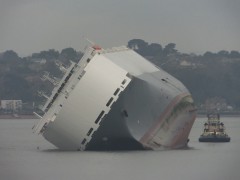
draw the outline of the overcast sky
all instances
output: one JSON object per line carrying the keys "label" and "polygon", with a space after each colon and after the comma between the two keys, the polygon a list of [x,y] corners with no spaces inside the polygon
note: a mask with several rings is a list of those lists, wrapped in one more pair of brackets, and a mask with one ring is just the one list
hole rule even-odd
{"label": "overcast sky", "polygon": [[17,52],[21,56],[31,55],[34,52],[51,49],[61,50],[67,47],[72,47],[77,50],[81,50],[87,43],[83,40],[86,37],[105,48],[108,47],[126,45],[128,41],[134,38],[142,39],[150,43],[159,43],[164,46],[171,42],[176,43],[176,48],[181,52],[202,54],[207,51],[217,52],[221,50],[235,50],[240,51],[240,0],[28,0],[0,0],[0,52],[11,49]]}

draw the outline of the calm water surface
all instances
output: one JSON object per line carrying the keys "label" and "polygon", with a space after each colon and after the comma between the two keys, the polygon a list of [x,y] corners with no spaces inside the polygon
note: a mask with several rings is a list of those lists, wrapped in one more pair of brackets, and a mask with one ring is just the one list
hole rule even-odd
{"label": "calm water surface", "polygon": [[240,180],[240,117],[222,117],[221,119],[225,124],[227,132],[231,137],[231,143],[199,143],[198,138],[202,131],[205,118],[197,118],[191,132],[190,136],[189,149],[185,150],[146,151],[114,152],[73,152],[59,151],[40,136],[33,134],[31,129],[33,125],[37,120],[0,120],[0,180],[80,180],[171,180]]}

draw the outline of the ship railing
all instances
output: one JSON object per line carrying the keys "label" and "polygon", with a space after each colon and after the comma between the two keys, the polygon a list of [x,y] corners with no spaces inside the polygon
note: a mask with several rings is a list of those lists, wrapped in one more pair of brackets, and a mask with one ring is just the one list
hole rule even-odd
{"label": "ship railing", "polygon": [[[96,53],[94,49],[90,47],[85,53],[83,57],[81,59],[78,64],[72,63],[63,77],[56,88],[55,87],[53,91],[51,97],[49,97],[46,103],[42,109],[45,113],[43,117],[40,116],[36,114],[37,116],[41,118],[41,119],[37,125],[33,128],[35,133],[41,133],[44,131],[43,127],[47,127],[47,125],[50,121],[54,121],[62,106],[63,102],[67,98],[69,94],[74,88],[76,83],[84,76],[85,72],[84,70],[87,65],[95,54]],[[51,107],[56,107],[57,108],[53,108]],[[62,96],[63,94],[64,98]],[[58,98],[61,97],[63,98]]]}

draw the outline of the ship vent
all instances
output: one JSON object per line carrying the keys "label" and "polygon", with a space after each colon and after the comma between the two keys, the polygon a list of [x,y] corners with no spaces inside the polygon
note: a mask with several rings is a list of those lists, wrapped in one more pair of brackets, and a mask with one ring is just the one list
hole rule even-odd
{"label": "ship vent", "polygon": [[92,131],[93,133],[93,128],[90,128],[87,134],[87,136],[91,135]]}
{"label": "ship vent", "polygon": [[122,82],[122,86],[123,85],[125,84],[127,80],[125,78]]}
{"label": "ship vent", "polygon": [[113,97],[111,97],[107,103],[106,105],[107,107],[112,103],[113,99]]}
{"label": "ship vent", "polygon": [[115,96],[119,93],[120,89],[118,87],[114,93],[114,97]]}
{"label": "ship vent", "polygon": [[82,139],[84,140],[80,143],[83,145],[86,143],[86,139]]}
{"label": "ship vent", "polygon": [[104,115],[105,111],[101,111],[101,112],[95,121],[96,124],[98,124],[98,123],[102,117]]}

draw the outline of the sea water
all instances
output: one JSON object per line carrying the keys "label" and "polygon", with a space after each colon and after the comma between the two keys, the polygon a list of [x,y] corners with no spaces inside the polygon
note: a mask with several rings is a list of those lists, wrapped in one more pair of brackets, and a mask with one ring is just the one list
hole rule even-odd
{"label": "sea water", "polygon": [[94,180],[175,180],[240,180],[240,117],[221,117],[221,121],[225,124],[227,132],[231,138],[231,142],[227,143],[199,143],[198,139],[203,129],[203,125],[206,118],[197,118],[194,124],[190,134],[189,148],[180,150],[142,151],[125,151],[103,152],[60,151],[50,144],[41,136],[32,133],[32,127],[38,120],[14,119],[0,119],[0,180]]}

